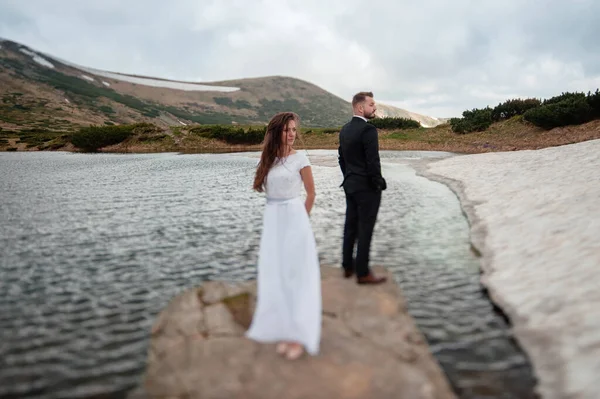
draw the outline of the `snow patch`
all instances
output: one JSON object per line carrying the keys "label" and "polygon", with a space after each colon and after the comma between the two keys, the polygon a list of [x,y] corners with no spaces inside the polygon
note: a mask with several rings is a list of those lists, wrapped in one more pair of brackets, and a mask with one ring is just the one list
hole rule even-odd
{"label": "snow patch", "polygon": [[600,369],[600,313],[598,290],[600,278],[599,210],[600,186],[597,172],[600,168],[600,139],[580,143],[527,151],[499,152],[451,157],[428,164],[427,175],[437,175],[457,189],[463,208],[467,210],[471,224],[471,241],[483,254],[481,261],[484,283],[496,302],[514,323],[515,336],[530,358],[537,375],[538,385],[536,389],[542,398],[598,398],[598,377]]}
{"label": "snow patch", "polygon": [[212,86],[194,83],[169,81],[142,77],[137,77],[102,71],[95,70],[87,68],[81,68],[81,69],[99,76],[141,85],[188,91],[207,91],[230,92],[241,90],[236,87],[232,87]]}
{"label": "snow patch", "polygon": [[25,48],[20,48],[19,51],[23,53],[32,57],[36,55],[35,53]]}
{"label": "snow patch", "polygon": [[70,101],[66,98],[64,99],[66,103],[70,103]]}
{"label": "snow patch", "polygon": [[187,126],[187,124],[183,122],[178,120],[179,123],[185,126]]}
{"label": "snow patch", "polygon": [[92,77],[82,74],[81,75],[82,78],[91,82],[94,82],[95,81]]}
{"label": "snow patch", "polygon": [[106,86],[106,87],[110,87],[110,83],[103,81],[102,80],[102,84]]}
{"label": "snow patch", "polygon": [[54,68],[54,65],[44,58],[40,56],[36,53],[32,51],[25,48],[20,48],[19,51],[31,57],[32,57],[33,61],[45,67],[52,68]]}
{"label": "snow patch", "polygon": [[33,58],[33,61],[45,67],[52,68],[54,68],[54,65],[45,59],[37,55],[36,54]]}
{"label": "snow patch", "polygon": [[188,91],[206,91],[229,92],[239,91],[241,89],[237,87],[211,86],[203,84],[186,82],[180,82],[141,77],[137,77],[99,70],[93,68],[83,67],[57,57],[50,57],[57,61],[67,65],[89,73],[94,75],[112,79],[119,81],[123,81],[152,87],[158,87]]}
{"label": "snow patch", "polygon": [[54,64],[53,64],[49,61],[47,59],[43,58],[38,55],[33,56],[33,60],[42,66],[44,66],[47,68],[54,68]]}

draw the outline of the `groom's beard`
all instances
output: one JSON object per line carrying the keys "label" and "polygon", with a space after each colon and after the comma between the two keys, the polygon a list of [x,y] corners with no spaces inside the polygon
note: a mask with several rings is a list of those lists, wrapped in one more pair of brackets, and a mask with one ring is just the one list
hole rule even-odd
{"label": "groom's beard", "polygon": [[376,114],[375,116],[375,112],[373,112],[367,115],[364,115],[366,119],[371,119],[375,118]]}

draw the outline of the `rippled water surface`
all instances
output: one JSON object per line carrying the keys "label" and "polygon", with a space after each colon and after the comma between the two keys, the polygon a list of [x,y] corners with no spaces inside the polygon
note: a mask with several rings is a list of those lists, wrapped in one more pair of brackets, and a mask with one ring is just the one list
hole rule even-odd
{"label": "rippled water surface", "polygon": [[[207,279],[240,280],[254,278],[262,216],[263,198],[250,190],[256,160],[252,154],[143,154],[1,153],[0,158],[0,251],[0,398],[26,397],[72,398],[120,396],[137,384],[144,369],[149,331],[156,315],[174,295]],[[480,290],[478,262],[469,249],[468,227],[455,195],[445,186],[417,176],[409,165],[420,158],[445,156],[449,154],[413,152],[383,152],[382,162],[389,189],[384,194],[373,243],[372,261],[393,271],[415,318],[458,394],[464,398],[532,398],[533,376],[525,358],[509,338],[507,326]],[[311,218],[323,264],[339,265],[345,204],[338,167],[313,166],[318,197]],[[333,159],[331,151],[309,151],[314,163]]]}

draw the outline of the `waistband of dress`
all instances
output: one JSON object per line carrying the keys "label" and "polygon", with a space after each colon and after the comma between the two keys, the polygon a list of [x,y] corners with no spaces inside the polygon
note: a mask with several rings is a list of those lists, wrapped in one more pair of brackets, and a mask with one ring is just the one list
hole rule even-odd
{"label": "waistband of dress", "polygon": [[301,197],[297,196],[299,197],[285,198],[276,198],[268,197],[266,198],[267,202],[267,204],[284,204],[300,200]]}

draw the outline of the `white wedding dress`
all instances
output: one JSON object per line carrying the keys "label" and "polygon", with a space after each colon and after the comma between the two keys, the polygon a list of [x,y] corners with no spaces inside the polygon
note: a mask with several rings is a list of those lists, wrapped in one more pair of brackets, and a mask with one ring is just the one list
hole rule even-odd
{"label": "white wedding dress", "polygon": [[265,191],[267,198],[263,220],[263,227],[258,260],[257,303],[252,322],[246,334],[248,338],[261,342],[293,341],[302,344],[309,355],[316,355],[319,350],[321,327],[321,313],[322,309],[320,268],[314,236],[301,194],[304,187],[299,170],[311,164],[305,154],[297,152],[283,159],[277,159],[267,176]]}

